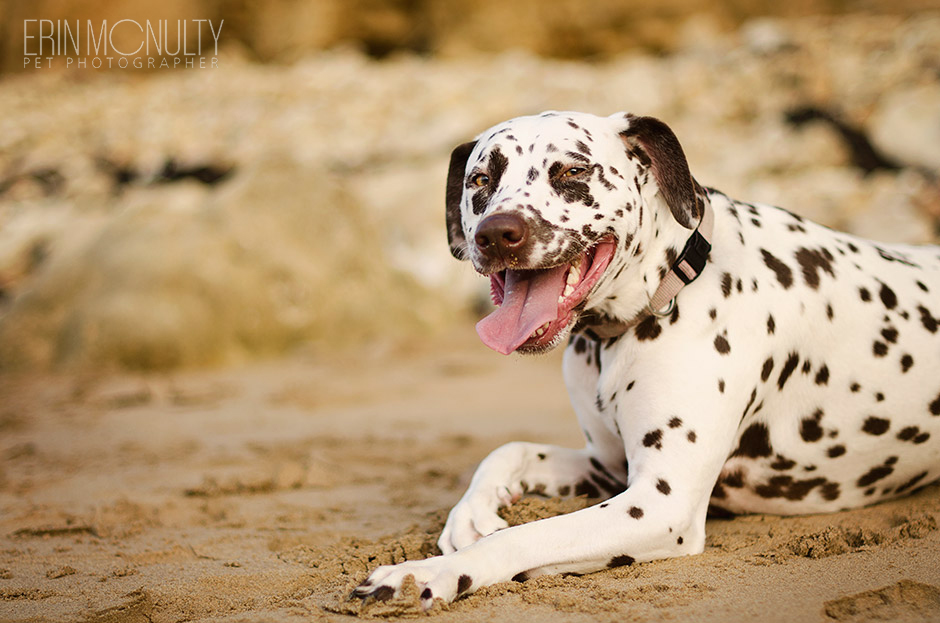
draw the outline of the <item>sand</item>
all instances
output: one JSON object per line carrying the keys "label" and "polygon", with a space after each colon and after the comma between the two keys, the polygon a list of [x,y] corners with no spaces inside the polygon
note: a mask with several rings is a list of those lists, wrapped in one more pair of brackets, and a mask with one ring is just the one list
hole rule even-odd
{"label": "sand", "polygon": [[[579,445],[579,433],[562,385],[557,353],[541,358],[501,357],[478,345],[470,329],[422,347],[376,346],[335,359],[302,355],[225,371],[153,375],[5,376],[0,387],[0,621],[122,622],[153,621],[354,621],[356,616],[395,619],[428,616],[441,621],[909,621],[940,620],[940,488],[931,487],[910,498],[838,514],[795,518],[756,516],[709,520],[706,551],[698,556],[635,565],[584,576],[551,576],[489,587],[449,605],[438,604],[426,615],[417,610],[416,590],[384,605],[347,600],[348,593],[374,566],[432,555],[448,508],[459,498],[477,462],[499,444],[513,439]],[[569,510],[594,501],[525,499],[504,513],[514,524]]]}

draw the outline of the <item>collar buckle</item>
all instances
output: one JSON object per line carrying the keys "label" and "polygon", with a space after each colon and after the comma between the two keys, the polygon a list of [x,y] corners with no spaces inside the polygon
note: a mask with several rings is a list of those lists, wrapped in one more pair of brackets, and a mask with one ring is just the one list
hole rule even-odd
{"label": "collar buckle", "polygon": [[708,255],[712,247],[708,240],[696,229],[687,241],[683,250],[673,266],[673,271],[685,285],[691,283],[702,271],[705,267]]}

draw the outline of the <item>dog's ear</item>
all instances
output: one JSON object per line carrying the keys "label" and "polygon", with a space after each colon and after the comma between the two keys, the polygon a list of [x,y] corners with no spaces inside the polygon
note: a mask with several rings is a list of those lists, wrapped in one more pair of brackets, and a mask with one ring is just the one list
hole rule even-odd
{"label": "dog's ear", "polygon": [[687,160],[676,136],[666,124],[654,117],[640,117],[629,114],[625,116],[628,126],[620,134],[630,152],[650,167],[662,195],[676,220],[686,228],[693,229],[697,226],[703,212],[703,207],[697,196],[698,185],[692,177]]}
{"label": "dog's ear", "polygon": [[463,191],[465,171],[470,154],[476,145],[476,141],[471,141],[458,146],[452,151],[450,161],[446,184],[446,196],[445,200],[447,233],[450,249],[455,258],[462,260],[466,259],[466,240],[464,235],[460,207]]}

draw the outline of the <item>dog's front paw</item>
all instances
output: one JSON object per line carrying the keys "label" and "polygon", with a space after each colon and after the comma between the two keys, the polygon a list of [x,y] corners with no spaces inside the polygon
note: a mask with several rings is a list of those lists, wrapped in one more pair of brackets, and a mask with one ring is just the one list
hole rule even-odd
{"label": "dog's front paw", "polygon": [[450,512],[444,528],[438,542],[438,546],[444,554],[449,554],[468,546],[480,539],[508,526],[507,522],[496,512],[501,507],[510,505],[519,495],[511,493],[507,488],[493,489],[491,495],[480,492],[468,492]]}
{"label": "dog's front paw", "polygon": [[407,576],[412,576],[419,591],[421,608],[427,611],[433,604],[435,599],[441,599],[448,602],[476,588],[470,575],[457,573],[445,557],[439,556],[425,560],[405,562],[397,565],[382,566],[375,569],[364,582],[352,591],[350,598],[367,599],[371,597],[379,601],[387,601],[400,596]]}

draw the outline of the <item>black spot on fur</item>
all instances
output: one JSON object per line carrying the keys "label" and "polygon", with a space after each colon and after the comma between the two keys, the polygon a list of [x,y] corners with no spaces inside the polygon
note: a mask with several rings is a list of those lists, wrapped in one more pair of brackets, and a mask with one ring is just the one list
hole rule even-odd
{"label": "black spot on fur", "polygon": [[659,479],[656,486],[657,490],[664,495],[669,495],[671,492],[671,487],[668,482],[662,479]]}
{"label": "black spot on fur", "polygon": [[934,401],[930,403],[929,408],[932,415],[936,416],[940,416],[940,393]]}
{"label": "black spot on fur", "polygon": [[896,489],[896,493],[901,493],[913,487],[927,476],[929,472],[925,471],[917,475],[907,482],[901,485]]}
{"label": "black spot on fur", "polygon": [[502,177],[508,166],[508,159],[501,152],[497,146],[490,153],[488,161],[488,170],[490,179],[490,183],[494,189],[499,187]]}
{"label": "black spot on fur", "polygon": [[726,272],[722,274],[721,288],[724,298],[728,298],[730,296],[732,289],[732,276]]}
{"label": "black spot on fur", "polygon": [[724,393],[726,384],[725,383],[724,379],[718,379],[718,387],[719,393]]}
{"label": "black spot on fur", "polygon": [[823,487],[830,483],[824,478],[819,477],[806,480],[795,480],[792,476],[786,475],[772,477],[767,483],[755,487],[755,492],[762,497],[767,498],[785,498],[789,500],[803,500],[814,488]]}
{"label": "black spot on fur", "polygon": [[428,600],[432,599],[433,595],[433,591],[429,588],[425,588],[421,593],[420,598],[423,600]]}
{"label": "black spot on fur", "polygon": [[897,439],[904,441],[908,441],[916,437],[919,432],[918,427],[911,426],[903,428],[897,435]]}
{"label": "black spot on fur", "polygon": [[691,431],[687,434],[687,438],[690,443],[695,443],[697,438],[695,431]]}
{"label": "black spot on fur", "polygon": [[765,382],[767,381],[772,371],[774,366],[774,362],[772,357],[768,357],[765,361],[762,367],[761,376],[761,380]]}
{"label": "black spot on fur", "polygon": [[486,185],[480,188],[468,187],[474,190],[471,200],[472,208],[472,212],[476,215],[482,214],[486,210],[489,200],[499,187],[501,179],[508,165],[508,159],[503,155],[498,147],[494,147],[490,153],[488,159],[487,171],[489,180]]}
{"label": "black spot on fur", "polygon": [[888,351],[888,346],[884,343],[876,340],[873,344],[873,354],[877,357],[885,357]]}
{"label": "black spot on fur", "polygon": [[714,347],[719,353],[723,355],[727,355],[731,351],[730,345],[726,337],[722,335],[717,335],[714,341]]}
{"label": "black spot on fur", "polygon": [[822,486],[821,490],[821,494],[824,499],[828,501],[833,501],[837,499],[840,495],[840,488],[838,483],[834,482],[827,482]]}
{"label": "black spot on fur", "polygon": [[578,336],[574,341],[574,347],[575,353],[580,355],[585,353],[587,349],[587,340],[582,336]]}
{"label": "black spot on fur", "polygon": [[459,576],[457,584],[457,594],[459,595],[467,591],[471,587],[473,582],[471,577],[465,574]]}
{"label": "black spot on fur", "polygon": [[663,433],[661,429],[657,429],[648,433],[644,436],[643,443],[644,447],[654,447],[657,449],[662,449],[662,439]]}
{"label": "black spot on fur", "polygon": [[906,373],[912,366],[914,362],[912,357],[910,354],[906,354],[901,357],[900,362],[902,370],[902,373]]}
{"label": "black spot on fur", "polygon": [[775,332],[775,321],[773,316],[769,314],[767,322],[767,333],[772,336]]}
{"label": "black spot on fur", "polygon": [[678,417],[675,417],[671,418],[668,424],[669,428],[678,428],[682,426],[682,419]]}
{"label": "black spot on fur", "polygon": [[896,457],[891,457],[886,461],[884,465],[874,467],[865,474],[859,478],[856,484],[860,488],[866,487],[892,474],[894,470],[892,466],[896,461]]}
{"label": "black spot on fur", "polygon": [[818,385],[827,385],[829,379],[830,373],[828,367],[824,364],[819,370],[815,378],[815,383]]}
{"label": "black spot on fur", "polygon": [[589,207],[596,202],[591,194],[589,185],[577,176],[571,177],[565,177],[563,174],[565,166],[560,162],[556,161],[549,166],[548,173],[551,187],[566,203],[581,203]]}
{"label": "black spot on fur", "polygon": [[882,302],[887,309],[894,309],[897,304],[897,297],[893,290],[885,284],[882,283],[879,293],[879,296]]}
{"label": "black spot on fur", "polygon": [[637,324],[634,331],[637,339],[640,341],[651,341],[656,339],[660,334],[662,329],[656,317],[652,315],[648,315],[644,320]]}
{"label": "black spot on fur", "polygon": [[574,492],[576,496],[585,495],[590,498],[596,498],[601,497],[598,489],[592,482],[585,480],[583,480],[576,484]]}
{"label": "black spot on fur", "polygon": [[[712,499],[723,499],[727,498],[727,493],[721,482],[715,484],[712,491],[711,496]],[[723,511],[723,509],[718,508],[710,505],[708,510],[708,514],[713,516],[713,508],[719,511]],[[724,511],[728,517],[734,516],[730,512]]]}
{"label": "black spot on fur", "polygon": [[644,516],[644,512],[641,508],[634,506],[629,509],[628,513],[632,518],[636,519],[640,519]]}
{"label": "black spot on fur", "polygon": [[[597,474],[591,474],[590,477],[598,486],[610,495],[615,495],[625,490],[625,486],[619,484],[603,477]],[[543,491],[539,492],[540,494],[544,494],[544,484],[543,486]]]}
{"label": "black spot on fur", "polygon": [[819,423],[823,414],[821,410],[817,410],[813,416],[805,418],[801,420],[800,431],[801,438],[807,442],[815,442],[822,438],[823,434],[823,430]]}
{"label": "black spot on fur", "polygon": [[837,445],[829,448],[826,454],[831,458],[836,458],[841,456],[845,454],[846,450],[845,446],[841,445]]}
{"label": "black spot on fur", "polygon": [[932,311],[921,305],[916,308],[921,317],[921,322],[924,328],[931,333],[937,333],[940,321],[932,315]]}
{"label": "black spot on fur", "polygon": [[761,249],[764,263],[770,270],[774,272],[778,281],[785,289],[789,289],[793,283],[793,278],[792,271],[788,266],[765,249]]}
{"label": "black spot on fur", "polygon": [[769,438],[769,432],[765,424],[758,422],[751,425],[742,433],[738,448],[733,452],[732,456],[742,456],[751,458],[770,457],[773,453]]}
{"label": "black spot on fur", "polygon": [[860,299],[864,302],[871,302],[871,295],[868,289],[864,287],[860,287],[859,290]]}
{"label": "black spot on fur", "polygon": [[795,257],[802,269],[802,273],[805,281],[808,286],[813,289],[818,289],[820,284],[820,271],[825,272],[831,277],[835,276],[832,266],[832,261],[833,257],[829,251],[825,249],[808,249],[801,247],[795,252]]}
{"label": "black spot on fur", "polygon": [[777,383],[780,390],[782,390],[790,376],[799,364],[799,355],[793,351],[789,356],[782,369]]}
{"label": "black spot on fur", "polygon": [[757,396],[757,388],[755,387],[752,391],[751,395],[746,405],[741,417],[742,421],[746,417]]}
{"label": "black spot on fur", "polygon": [[744,478],[744,474],[741,469],[737,469],[721,477],[721,482],[725,485],[732,488],[743,488],[745,483]]}
{"label": "black spot on fur", "polygon": [[862,429],[866,433],[871,435],[880,436],[887,432],[890,427],[890,421],[882,418],[871,416],[865,420]]}

